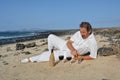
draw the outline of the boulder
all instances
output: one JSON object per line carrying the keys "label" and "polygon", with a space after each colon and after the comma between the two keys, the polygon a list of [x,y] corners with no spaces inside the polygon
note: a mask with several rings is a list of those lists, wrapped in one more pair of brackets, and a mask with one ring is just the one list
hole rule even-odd
{"label": "boulder", "polygon": [[17,43],[16,46],[16,50],[23,50],[25,47],[25,45],[23,44]]}
{"label": "boulder", "polygon": [[41,46],[49,44],[47,43],[49,42],[45,42],[41,44]]}
{"label": "boulder", "polygon": [[98,54],[101,56],[107,56],[115,54],[114,53],[112,48],[108,47],[102,47],[98,49]]}
{"label": "boulder", "polygon": [[0,59],[2,56],[3,55],[0,55]]}
{"label": "boulder", "polygon": [[32,53],[28,51],[24,51],[20,53],[27,55],[31,54]]}
{"label": "boulder", "polygon": [[30,43],[29,43],[25,45],[25,47],[30,48],[31,47],[35,47],[36,45],[36,43],[34,42]]}
{"label": "boulder", "polygon": [[120,40],[118,40],[114,42],[117,44],[120,44]]}

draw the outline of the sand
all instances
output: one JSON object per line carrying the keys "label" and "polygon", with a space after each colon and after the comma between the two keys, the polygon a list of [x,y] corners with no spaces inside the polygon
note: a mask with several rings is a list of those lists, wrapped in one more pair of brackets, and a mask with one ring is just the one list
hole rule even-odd
{"label": "sand", "polygon": [[[68,62],[64,63],[64,61],[61,61],[56,64],[55,67],[51,67],[49,66],[49,62],[30,63],[26,63],[26,64],[20,62],[20,60],[25,58],[41,54],[43,51],[47,50],[47,44],[45,44],[47,40],[45,37],[45,39],[41,39],[29,41],[23,42],[21,43],[28,44],[26,43],[36,42],[37,46],[35,47],[30,48],[26,48],[22,51],[23,50],[15,50],[16,44],[17,43],[12,44],[2,45],[0,47],[0,80],[120,80],[120,69],[119,71],[120,65],[120,61],[117,57],[116,55],[106,56],[98,56],[98,58],[94,60],[85,60],[83,61],[79,64],[76,62],[72,64],[71,64],[69,60]],[[104,45],[108,46],[109,42],[101,42],[99,41],[104,40],[108,39],[104,37],[102,39],[100,35],[97,35],[96,37],[98,44],[98,48],[103,46]],[[62,38],[66,39],[72,35],[64,35],[66,36],[62,36]],[[32,53],[31,54],[27,55],[22,52],[28,51]]]}

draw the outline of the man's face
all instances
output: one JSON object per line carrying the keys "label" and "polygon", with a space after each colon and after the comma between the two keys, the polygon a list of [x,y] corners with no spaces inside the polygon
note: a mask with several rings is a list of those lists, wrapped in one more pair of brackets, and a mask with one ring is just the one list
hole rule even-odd
{"label": "man's face", "polygon": [[90,35],[90,31],[86,31],[88,30],[85,28],[80,28],[80,32],[82,36],[83,39],[85,39]]}

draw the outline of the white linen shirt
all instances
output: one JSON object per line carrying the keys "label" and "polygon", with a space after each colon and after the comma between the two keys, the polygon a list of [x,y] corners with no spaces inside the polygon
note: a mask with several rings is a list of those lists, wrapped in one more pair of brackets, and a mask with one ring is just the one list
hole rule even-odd
{"label": "white linen shirt", "polygon": [[97,56],[97,43],[95,38],[92,32],[91,36],[90,34],[88,38],[84,39],[82,37],[80,31],[78,31],[69,39],[74,42],[72,44],[73,46],[77,51],[79,55],[82,55],[88,53],[86,52],[90,52],[90,55],[89,56],[93,58],[96,58]]}

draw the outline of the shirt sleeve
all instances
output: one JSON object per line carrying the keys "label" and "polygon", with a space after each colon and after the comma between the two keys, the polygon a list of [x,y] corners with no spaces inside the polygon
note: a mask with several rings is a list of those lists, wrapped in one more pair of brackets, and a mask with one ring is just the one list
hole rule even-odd
{"label": "shirt sleeve", "polygon": [[90,46],[90,57],[95,58],[97,58],[97,43],[93,41]]}

